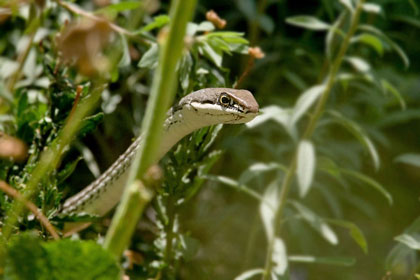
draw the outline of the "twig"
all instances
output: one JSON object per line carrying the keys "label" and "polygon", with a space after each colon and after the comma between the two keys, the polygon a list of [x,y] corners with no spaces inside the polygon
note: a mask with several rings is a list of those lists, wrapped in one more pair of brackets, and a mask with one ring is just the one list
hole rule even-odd
{"label": "twig", "polygon": [[68,117],[67,122],[71,121],[72,117],[73,116],[78,104],[80,100],[81,93],[83,89],[83,86],[79,85],[76,89],[76,95],[75,99],[73,103],[73,105]]}
{"label": "twig", "polygon": [[47,230],[55,240],[61,239],[60,238],[56,231],[54,227],[49,221],[43,214],[41,211],[39,211],[35,204],[25,199],[22,194],[21,194],[15,189],[10,186],[5,182],[4,181],[0,181],[0,189],[7,194],[17,200],[21,201],[37,218],[40,222]]}
{"label": "twig", "polygon": [[[73,4],[58,0],[54,1],[59,5],[71,12],[85,17],[96,21],[103,21],[104,19],[84,10]],[[119,33],[130,36],[135,36],[135,34],[113,23],[109,21],[107,21],[108,24],[111,29],[118,33]]]}

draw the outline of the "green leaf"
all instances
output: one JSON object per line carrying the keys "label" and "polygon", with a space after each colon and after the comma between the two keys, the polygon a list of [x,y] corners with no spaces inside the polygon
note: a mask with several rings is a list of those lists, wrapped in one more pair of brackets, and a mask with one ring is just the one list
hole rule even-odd
{"label": "green leaf", "polygon": [[245,184],[255,177],[259,177],[263,173],[275,170],[280,170],[287,171],[287,167],[283,165],[276,162],[264,163],[262,163],[258,162],[260,163],[255,163],[251,165],[244,171],[243,171],[238,180],[240,184]]}
{"label": "green leaf", "polygon": [[220,68],[222,65],[223,53],[218,49],[213,48],[211,45],[206,42],[202,42],[202,43],[199,48],[201,54],[208,58],[211,61],[218,67]]}
{"label": "green leaf", "polygon": [[275,105],[271,105],[260,109],[260,112],[258,116],[251,121],[245,124],[247,128],[251,129],[261,125],[270,120],[274,121],[282,126],[289,132],[289,126],[291,114],[291,110],[287,109],[284,109],[279,106]]}
{"label": "green leaf", "polygon": [[237,190],[245,193],[255,198],[260,201],[264,199],[261,195],[253,190],[247,186],[243,184],[241,184],[237,181],[231,178],[225,176],[207,175],[203,178],[221,183],[225,185],[233,188]]}
{"label": "green leaf", "polygon": [[260,214],[264,227],[267,239],[267,242],[274,242],[272,238],[275,238],[274,233],[275,214],[278,208],[279,201],[278,194],[278,187],[277,180],[273,180],[267,187],[261,200],[259,210]]}
{"label": "green leaf", "polygon": [[120,35],[122,47],[123,53],[118,64],[119,67],[125,67],[131,64],[131,58],[130,56],[128,43],[126,38],[124,35]]}
{"label": "green leaf", "polygon": [[370,69],[371,68],[368,62],[363,59],[359,57],[346,57],[345,60],[349,62],[356,70],[362,73],[368,72]]}
{"label": "green leaf", "polygon": [[199,32],[209,32],[214,30],[215,28],[213,24],[211,22],[207,21],[204,21],[200,23],[197,27],[196,31]]}
{"label": "green leaf", "polygon": [[315,151],[312,143],[308,140],[304,140],[299,143],[297,154],[297,168],[296,173],[299,189],[299,193],[301,198],[305,197],[309,191],[312,184],[315,168],[316,162]]}
{"label": "green leaf", "polygon": [[403,163],[407,164],[420,168],[420,154],[406,153],[408,154],[403,154],[394,159],[395,162]]}
{"label": "green leaf", "polygon": [[321,31],[329,30],[330,26],[329,24],[322,21],[315,17],[311,16],[293,16],[295,17],[290,17],[286,19],[286,22],[292,25],[312,30]]}
{"label": "green leaf", "polygon": [[165,15],[160,15],[155,17],[154,17],[152,22],[148,24],[135,33],[138,33],[149,32],[155,29],[160,28],[169,23],[170,19],[169,16]]}
{"label": "green leaf", "polygon": [[99,245],[92,241],[83,241],[64,239],[51,242],[43,242],[35,236],[25,233],[13,238],[8,247],[5,270],[4,271],[5,279],[35,279],[39,280],[56,279],[64,280],[83,279],[113,280],[121,278],[120,268],[116,260],[111,254],[107,252]]}
{"label": "green leaf", "polygon": [[325,85],[317,85],[310,88],[300,95],[293,109],[292,115],[290,118],[290,123],[293,127],[299,120],[308,110],[322,94],[326,88]]}
{"label": "green leaf", "polygon": [[393,200],[391,194],[380,184],[376,181],[369,177],[361,173],[352,170],[340,168],[339,170],[344,174],[348,175],[361,181],[369,186],[371,186],[385,197],[390,205],[394,204],[393,203]]}
{"label": "green leaf", "polygon": [[396,88],[386,80],[382,78],[381,83],[382,87],[385,92],[387,91],[391,93],[399,102],[402,109],[403,110],[407,109],[406,108],[406,104],[405,101],[402,96],[398,89]]}
{"label": "green leaf", "polygon": [[77,159],[67,164],[66,165],[57,175],[57,184],[61,184],[62,183],[73,173],[76,168],[78,163],[82,158],[83,157],[78,157]]}
{"label": "green leaf", "polygon": [[354,12],[354,9],[353,4],[351,0],[339,0],[340,3],[347,8],[350,12]]}
{"label": "green leaf", "polygon": [[408,68],[410,64],[409,58],[402,48],[396,43],[392,40],[380,30],[373,26],[369,25],[359,25],[358,29],[365,31],[375,34],[382,38],[395,50],[402,60],[406,68]]}
{"label": "green leaf", "polygon": [[384,52],[384,46],[382,40],[375,35],[367,33],[363,33],[359,35],[352,38],[351,41],[353,43],[359,42],[369,46],[373,48],[380,56],[382,56]]}
{"label": "green leaf", "polygon": [[342,266],[350,266],[354,265],[357,261],[353,258],[343,257],[321,257],[302,255],[293,255],[288,258],[290,262],[311,263]]}
{"label": "green leaf", "polygon": [[361,247],[365,254],[369,253],[368,252],[368,245],[365,237],[363,233],[358,226],[351,222],[346,221],[342,220],[332,219],[324,219],[326,222],[343,227],[349,230],[351,236],[356,243]]}
{"label": "green leaf", "polygon": [[358,124],[351,120],[346,118],[338,112],[330,110],[329,113],[333,118],[333,122],[334,121],[341,125],[357,138],[358,140],[370,154],[373,164],[376,170],[378,170],[380,165],[380,161],[378,153],[373,143]]}
{"label": "green leaf", "polygon": [[327,241],[331,244],[333,245],[337,245],[338,243],[338,239],[335,233],[331,228],[324,220],[324,219],[320,217],[310,209],[302,204],[296,201],[290,201],[290,202],[306,222],[314,229]]}
{"label": "green leaf", "polygon": [[103,119],[104,115],[102,112],[101,112],[94,115],[88,117],[84,119],[80,127],[79,132],[79,137],[83,138],[83,137],[92,132]]}
{"label": "green leaf", "polygon": [[50,279],[70,280],[77,279],[86,279],[111,280],[119,279],[121,274],[119,265],[113,255],[106,251],[98,244],[92,241],[85,241],[64,239],[59,241],[44,243],[43,246],[48,254],[48,259],[51,270]]}
{"label": "green leaf", "polygon": [[365,12],[377,14],[380,14],[382,10],[381,8],[382,7],[378,5],[373,3],[364,3],[362,8]]}
{"label": "green leaf", "polygon": [[416,250],[420,250],[420,233],[412,233],[410,234],[406,233],[395,237],[395,240],[406,245],[410,248]]}
{"label": "green leaf", "polygon": [[144,53],[140,60],[138,64],[138,67],[143,68],[155,69],[156,68],[158,64],[159,48],[157,44],[153,43],[149,49]]}
{"label": "green leaf", "polygon": [[26,234],[17,235],[9,242],[4,272],[5,279],[15,280],[28,279],[46,280],[51,279],[48,274],[48,262],[47,253],[41,245],[40,240],[33,234],[26,233]]}
{"label": "green leaf", "polygon": [[273,264],[274,264],[273,268],[273,272],[277,275],[282,276],[286,273],[288,266],[288,260],[287,256],[286,247],[282,239],[276,237],[274,240],[272,259]]}
{"label": "green leaf", "polygon": [[246,280],[250,279],[254,276],[261,274],[264,274],[265,270],[261,268],[256,268],[258,269],[253,269],[246,271],[242,273],[233,279],[236,280]]}
{"label": "green leaf", "polygon": [[112,18],[114,18],[117,14],[117,13],[129,10],[133,10],[139,8],[142,3],[143,2],[133,1],[126,1],[118,3],[109,5],[105,7],[95,11],[96,14],[106,14]]}

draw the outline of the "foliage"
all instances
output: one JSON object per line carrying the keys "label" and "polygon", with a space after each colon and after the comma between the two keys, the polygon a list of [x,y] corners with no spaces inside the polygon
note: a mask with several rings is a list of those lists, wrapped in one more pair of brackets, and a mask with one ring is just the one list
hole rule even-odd
{"label": "foliage", "polygon": [[[182,57],[177,66],[177,98],[204,87],[234,87],[243,72],[250,72],[239,86],[251,90],[261,105],[261,114],[245,126],[224,128],[220,125],[199,130],[183,139],[161,161],[165,176],[149,208],[141,220],[123,260],[119,263],[98,245],[107,232],[106,220],[83,215],[66,217],[55,216],[63,200],[87,185],[127,147],[142,121],[153,79],[157,76],[162,38],[171,22],[166,1],[113,1],[111,5],[103,6],[100,1],[56,1],[1,2],[5,10],[0,19],[0,131],[27,144],[27,157],[23,162],[8,157],[0,160],[0,179],[29,198],[60,231],[65,221],[93,222],[92,226],[79,233],[80,240],[51,241],[47,231],[29,211],[18,209],[14,198],[0,193],[0,222],[2,229],[0,272],[5,279],[53,278],[116,279],[123,273],[133,279],[159,278],[164,279],[324,279],[326,274],[331,279],[413,279],[418,276],[419,220],[414,207],[418,207],[417,175],[420,164],[418,146],[418,80],[419,64],[415,57],[418,53],[419,12],[416,1],[373,1],[348,0],[311,2],[281,1],[199,1],[194,20],[188,24]],[[226,30],[220,30],[215,23],[204,19],[204,12],[215,9],[228,23]],[[255,61],[248,56],[248,45],[262,47],[266,57]],[[89,103],[83,116],[74,112],[96,93],[100,105]],[[87,44],[89,36],[95,36],[97,44]],[[75,144],[61,147],[63,139]],[[56,150],[49,159],[42,156]],[[13,235],[8,240],[7,225]],[[63,134],[73,124],[71,133]]]}

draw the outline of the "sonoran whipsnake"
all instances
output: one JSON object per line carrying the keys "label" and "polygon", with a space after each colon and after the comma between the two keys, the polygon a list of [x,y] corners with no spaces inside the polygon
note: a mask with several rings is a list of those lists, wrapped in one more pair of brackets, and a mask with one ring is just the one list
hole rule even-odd
{"label": "sonoran whipsnake", "polygon": [[[221,123],[230,124],[236,124],[245,123],[251,120],[258,114],[259,106],[253,96],[249,91],[226,88],[206,88],[191,93],[180,100],[177,105],[173,106],[168,112],[168,116],[164,123],[161,144],[159,150],[158,159],[162,158],[177,142],[185,136],[200,128]],[[101,176],[81,191],[73,196],[66,200],[61,210],[62,214],[79,213],[85,213],[93,215],[103,216],[117,204],[122,194],[128,175],[128,171],[136,152],[142,144],[142,137],[140,136],[129,147]]]}

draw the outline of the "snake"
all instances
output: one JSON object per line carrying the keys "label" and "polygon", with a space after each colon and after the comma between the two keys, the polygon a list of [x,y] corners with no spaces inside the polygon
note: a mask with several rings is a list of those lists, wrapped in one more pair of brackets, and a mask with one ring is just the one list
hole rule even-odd
{"label": "snake", "polygon": [[[213,125],[222,124],[240,124],[248,122],[255,118],[258,114],[259,110],[259,106],[253,95],[250,91],[243,89],[221,88],[205,88],[193,92],[180,99],[181,100],[169,109],[162,128],[162,136],[156,161],[158,161],[180,140],[194,131],[201,128]],[[119,201],[122,195],[126,183],[128,179],[129,170],[138,149],[142,148],[143,142],[143,138],[141,134],[116,161],[103,173],[93,182],[76,194],[65,200],[60,212],[65,215],[81,213],[97,216],[103,216],[109,212]]]}

